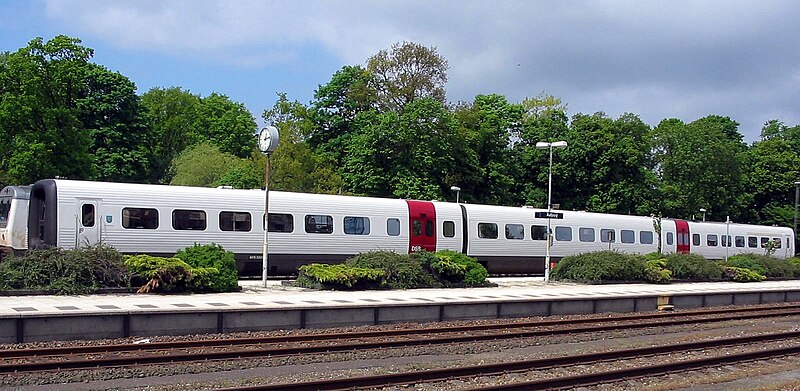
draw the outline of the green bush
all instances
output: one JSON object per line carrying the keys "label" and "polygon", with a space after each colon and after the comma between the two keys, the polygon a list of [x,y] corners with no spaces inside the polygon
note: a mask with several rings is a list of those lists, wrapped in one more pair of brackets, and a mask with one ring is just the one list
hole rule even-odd
{"label": "green bush", "polygon": [[440,250],[434,254],[436,259],[432,261],[427,265],[433,273],[434,278],[444,283],[462,283],[468,286],[484,286],[488,283],[486,279],[489,276],[487,270],[474,259],[462,253],[451,250]]}
{"label": "green bush", "polygon": [[201,245],[195,244],[194,246],[181,250],[174,257],[184,261],[193,268],[214,268],[218,272],[209,274],[210,283],[207,287],[208,290],[216,292],[226,292],[239,290],[238,279],[238,271],[236,267],[233,253],[225,250],[220,246],[215,244]]}
{"label": "green bush", "polygon": [[750,269],[737,267],[725,267],[725,275],[731,280],[737,282],[756,282],[763,281],[767,277]]}
{"label": "green bush", "polygon": [[189,292],[197,286],[191,283],[192,275],[192,268],[189,264],[178,258],[166,258],[147,255],[143,255],[125,256],[125,263],[128,268],[134,275],[133,281],[140,286],[139,293],[156,292]]}
{"label": "green bush", "polygon": [[723,267],[717,263],[708,260],[700,255],[694,254],[681,254],[673,253],[665,256],[666,260],[666,268],[671,271],[673,279],[692,280],[720,280],[724,278],[725,272]]}
{"label": "green bush", "polygon": [[37,249],[31,250],[24,256],[11,256],[0,263],[0,290],[20,289],[45,291],[57,294],[83,294],[95,292],[103,288],[130,287],[131,274],[125,268],[122,255],[113,248],[100,244],[89,247],[78,249],[64,250],[56,248],[50,249]]}
{"label": "green bush", "polygon": [[299,274],[297,280],[299,286],[318,288],[320,287],[330,289],[352,288],[356,287],[361,289],[381,287],[385,275],[385,271],[381,269],[365,268],[355,267],[344,264],[315,264],[304,265],[299,268]]}
{"label": "green bush", "polygon": [[600,251],[563,257],[552,271],[551,278],[555,280],[591,283],[597,283],[605,281],[642,281],[646,279],[645,272],[645,257],[638,255],[631,255],[613,251]]}
{"label": "green bush", "polygon": [[384,271],[384,277],[383,286],[392,289],[404,289],[435,286],[436,283],[424,268],[421,262],[423,258],[420,256],[401,254],[389,251],[374,251],[359,254],[347,260],[346,265],[357,268],[380,269]]}
{"label": "green bush", "polygon": [[666,269],[666,259],[654,259],[645,261],[644,272],[646,281],[654,283],[667,283],[672,279],[672,274],[670,270]]}
{"label": "green bush", "polygon": [[740,254],[727,258],[729,259],[724,265],[728,266],[748,269],[766,277],[791,278],[800,275],[800,267],[789,260],[779,259],[771,256],[756,254]]}

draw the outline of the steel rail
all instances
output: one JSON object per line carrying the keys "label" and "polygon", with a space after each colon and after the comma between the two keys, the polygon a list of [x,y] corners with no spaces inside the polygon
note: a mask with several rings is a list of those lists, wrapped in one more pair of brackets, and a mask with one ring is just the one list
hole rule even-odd
{"label": "steel rail", "polygon": [[[685,319],[667,321],[657,320],[634,323],[591,326],[545,330],[525,330],[514,332],[497,332],[488,334],[447,336],[418,336],[414,339],[387,341],[380,340],[348,342],[332,345],[295,346],[291,347],[284,346],[249,349],[240,348],[232,350],[191,353],[163,354],[163,350],[154,349],[153,354],[125,357],[105,357],[56,361],[48,361],[16,362],[0,364],[0,373],[29,372],[36,371],[97,368],[213,360],[233,359],[325,353],[431,345],[546,336],[654,327],[717,322],[732,320],[760,318],[776,316],[800,315],[800,308],[791,313],[782,312],[741,314],[727,317],[716,317]],[[64,358],[59,355],[51,358]],[[52,357],[44,356],[36,359]]]}
{"label": "steel rail", "polygon": [[[794,338],[800,338],[800,331],[776,333],[755,336],[703,341],[567,356],[504,363],[399,373],[295,383],[228,388],[221,390],[228,391],[271,391],[275,390],[296,391],[321,390],[350,390],[358,388],[377,387],[444,381],[466,377],[499,375],[511,372],[520,372],[553,368],[563,366],[584,365],[607,361],[692,350],[747,344]],[[709,365],[767,358],[800,353],[800,345],[791,347],[749,352],[666,364],[662,364],[583,375],[477,388],[475,390],[531,390],[595,384],[632,377],[682,371]]]}
{"label": "steel rail", "polygon": [[[135,344],[124,344],[56,347],[49,348],[13,349],[0,350],[0,359],[8,359],[57,355],[70,355],[112,352],[132,352],[146,350],[170,349],[263,344],[272,344],[298,342],[308,342],[379,337],[404,336],[427,334],[483,331],[538,327],[567,326],[591,323],[600,323],[692,317],[696,316],[779,311],[782,310],[800,310],[800,304],[780,305],[782,306],[734,308],[641,314],[635,315],[622,315],[611,317],[598,317],[574,319],[545,320],[526,322],[457,326],[432,327],[427,328],[356,332],[336,334],[316,334],[243,338],[232,338],[204,340],[170,341]],[[786,315],[798,314],[796,311],[789,311]]]}

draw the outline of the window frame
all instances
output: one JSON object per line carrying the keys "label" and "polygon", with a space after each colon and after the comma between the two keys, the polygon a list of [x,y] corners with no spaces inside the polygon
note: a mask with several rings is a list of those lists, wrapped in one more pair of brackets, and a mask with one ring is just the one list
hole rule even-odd
{"label": "window frame", "polygon": [[[124,229],[135,229],[154,230],[159,228],[159,213],[158,209],[154,208],[130,207],[124,207],[121,211],[122,218],[121,219],[121,224]],[[141,214],[145,214],[149,212],[154,212],[153,216],[146,219],[141,218]],[[145,222],[149,224],[131,225],[131,219],[134,218],[138,222]],[[138,212],[135,217],[131,216],[132,211]]]}
{"label": "window frame", "polygon": [[[304,228],[306,233],[317,234],[332,234],[335,228],[334,225],[333,215],[317,214],[306,214],[304,217]],[[321,218],[325,222],[319,222],[317,218]]]}
{"label": "window frame", "polygon": [[[220,231],[227,232],[250,232],[252,229],[252,216],[250,212],[236,211],[220,211],[218,214],[218,223]],[[230,229],[225,229],[228,227],[227,224],[223,224],[223,221],[230,221]],[[246,216],[246,220],[236,220],[240,216]],[[242,227],[245,221],[247,229],[236,229]],[[230,219],[226,218],[223,218],[223,214],[229,214]]]}
{"label": "window frame", "polygon": [[590,243],[596,242],[595,228],[591,227],[579,227],[579,242]]}
{"label": "window frame", "polygon": [[[365,236],[369,235],[371,230],[369,217],[359,216],[344,216],[343,219],[343,230],[346,235],[350,235]],[[351,227],[348,227],[348,218],[351,222]],[[353,230],[352,224],[355,224],[355,230]],[[360,228],[358,227],[359,223],[358,222],[362,223],[361,224]]]}
{"label": "window frame", "polygon": [[[525,240],[525,228],[523,224],[505,224],[505,238],[509,240]],[[510,228],[516,229],[513,232],[508,229]]]}
{"label": "window frame", "polygon": [[487,239],[499,239],[499,229],[497,223],[493,223],[479,222],[477,226],[477,230],[478,238]]}

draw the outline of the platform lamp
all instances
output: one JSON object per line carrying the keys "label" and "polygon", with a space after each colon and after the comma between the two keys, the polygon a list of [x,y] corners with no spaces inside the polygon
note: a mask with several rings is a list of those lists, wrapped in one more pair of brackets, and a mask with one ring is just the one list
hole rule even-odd
{"label": "platform lamp", "polygon": [[457,186],[451,186],[450,190],[453,191],[455,191],[457,195],[456,199],[456,203],[459,203],[459,199],[461,188]]}
{"label": "platform lamp", "polygon": [[704,208],[700,208],[699,211],[702,212],[703,216],[702,214],[702,221],[705,221],[706,219],[706,209]]}
{"label": "platform lamp", "polygon": [[798,225],[798,205],[800,202],[800,181],[794,181],[795,189],[795,197],[794,224],[795,246],[795,252],[797,255],[800,251],[797,246],[800,242],[798,239],[798,235],[797,231]]}
{"label": "platform lamp", "polygon": [[270,155],[277,149],[279,142],[279,132],[277,128],[273,126],[267,126],[260,131],[258,138],[258,148],[266,155],[265,170],[265,204],[263,226],[264,224],[264,232],[262,254],[262,273],[263,287],[267,288],[268,264],[268,225],[269,219],[268,215],[269,201]]}
{"label": "platform lamp", "polygon": [[548,211],[546,245],[545,272],[544,281],[549,283],[550,267],[550,254],[552,237],[551,230],[550,212],[552,211],[552,201],[551,197],[552,193],[552,172],[553,150],[555,148],[567,148],[567,141],[557,141],[555,142],[537,142],[535,146],[538,149],[549,149],[548,187],[548,194],[547,207]]}

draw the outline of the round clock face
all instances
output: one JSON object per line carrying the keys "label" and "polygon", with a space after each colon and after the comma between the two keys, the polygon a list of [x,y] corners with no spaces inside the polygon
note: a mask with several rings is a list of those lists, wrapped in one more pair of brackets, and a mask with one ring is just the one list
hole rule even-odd
{"label": "round clock face", "polygon": [[259,135],[258,144],[259,148],[262,152],[269,153],[274,152],[277,146],[278,142],[278,129],[272,126],[268,126],[261,130]]}

